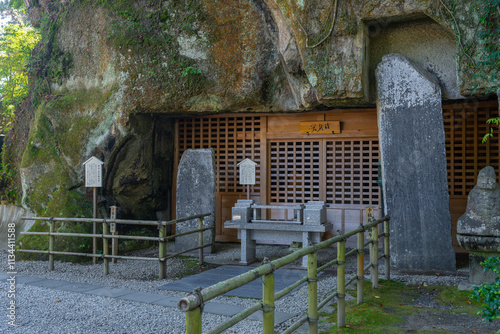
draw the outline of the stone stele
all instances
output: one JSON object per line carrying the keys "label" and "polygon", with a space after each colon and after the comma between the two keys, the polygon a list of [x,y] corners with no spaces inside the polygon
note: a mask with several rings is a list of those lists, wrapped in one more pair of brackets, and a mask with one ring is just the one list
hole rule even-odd
{"label": "stone stele", "polygon": [[390,54],[383,57],[377,68],[378,100],[378,119],[381,159],[383,190],[386,211],[391,217],[391,263],[398,268],[429,270],[455,270],[455,256],[451,236],[451,218],[449,208],[449,201],[446,166],[445,142],[441,103],[441,90],[436,78],[404,57],[398,54]]}
{"label": "stone stele", "polygon": [[[213,227],[215,222],[216,199],[215,166],[214,149],[189,149],[183,153],[181,160],[178,167],[177,182],[176,211],[178,219],[205,213],[211,213],[211,216],[203,218],[203,227]],[[175,242],[176,251],[181,251],[193,248],[198,246],[198,232],[184,236],[176,237]],[[176,224],[176,234],[198,229],[198,219],[194,219],[189,221]],[[212,243],[215,237],[211,230],[203,231],[203,244],[207,244]],[[205,247],[203,251],[212,252],[212,247]]]}

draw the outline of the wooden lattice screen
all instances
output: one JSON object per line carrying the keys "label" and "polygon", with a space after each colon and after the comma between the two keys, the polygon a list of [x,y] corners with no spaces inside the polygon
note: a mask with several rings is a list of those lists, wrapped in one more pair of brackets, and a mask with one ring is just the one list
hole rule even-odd
{"label": "wooden lattice screen", "polygon": [[476,183],[477,175],[480,170],[487,166],[493,166],[498,175],[500,166],[499,161],[499,145],[498,134],[491,138],[486,143],[482,143],[482,139],[485,134],[490,131],[490,127],[486,122],[489,118],[498,117],[498,105],[495,100],[491,102],[476,102],[448,105],[443,107],[443,112],[445,135],[448,176],[449,191],[451,196],[467,196]]}
{"label": "wooden lattice screen", "polygon": [[[178,145],[178,162],[186,149],[214,148],[216,160],[217,178],[217,192],[246,192],[246,186],[239,185],[237,169],[237,164],[246,158],[248,158],[259,164],[261,159],[260,152],[260,116],[208,116],[202,117],[179,119],[177,123],[177,136],[176,141]],[[251,187],[251,193],[260,194],[260,168],[256,169],[256,185]]]}
{"label": "wooden lattice screen", "polygon": [[321,178],[320,167],[320,141],[289,141],[285,142],[270,142],[270,159],[269,163],[270,177],[270,203],[303,203],[312,200],[319,200],[321,195],[319,195]]}
{"label": "wooden lattice screen", "polygon": [[379,149],[377,140],[345,140],[341,141],[326,141],[327,155],[327,181],[326,185],[327,189],[327,203],[341,204],[368,205],[379,205],[379,188],[377,184],[378,176],[378,169],[377,165],[379,157]]}
{"label": "wooden lattice screen", "polygon": [[379,205],[379,189],[377,185],[378,173],[377,163],[379,157],[378,140],[321,140],[310,141],[275,141],[270,143],[270,159],[269,163],[270,177],[270,203],[303,203],[310,200],[323,200],[331,204]]}

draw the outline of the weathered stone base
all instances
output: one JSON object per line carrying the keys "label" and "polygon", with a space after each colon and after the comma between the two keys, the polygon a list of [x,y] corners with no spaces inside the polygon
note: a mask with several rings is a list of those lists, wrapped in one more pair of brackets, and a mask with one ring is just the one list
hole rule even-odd
{"label": "weathered stone base", "polygon": [[500,253],[489,253],[469,252],[469,282],[473,285],[489,284],[495,281],[496,277],[500,277],[500,275],[495,273],[490,270],[484,272],[482,267],[480,263],[491,257],[496,256],[500,256]]}

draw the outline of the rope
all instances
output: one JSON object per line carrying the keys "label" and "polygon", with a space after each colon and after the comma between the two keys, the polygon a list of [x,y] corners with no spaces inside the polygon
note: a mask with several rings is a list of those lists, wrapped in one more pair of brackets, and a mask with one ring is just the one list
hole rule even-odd
{"label": "rope", "polygon": [[204,308],[204,303],[203,296],[201,292],[203,288],[201,287],[199,287],[193,290],[193,291],[188,294],[191,295],[195,295],[198,299],[200,302],[199,306],[201,310],[202,313]]}
{"label": "rope", "polygon": [[271,268],[271,273],[272,273],[276,270],[275,265],[268,259],[270,258],[264,257],[263,261],[262,261],[261,265],[270,264]]}

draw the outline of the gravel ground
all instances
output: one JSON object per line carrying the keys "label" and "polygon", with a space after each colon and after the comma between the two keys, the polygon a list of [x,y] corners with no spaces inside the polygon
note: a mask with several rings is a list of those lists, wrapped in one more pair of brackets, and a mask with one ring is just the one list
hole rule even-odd
{"label": "gravel ground", "polygon": [[[185,315],[177,309],[141,303],[55,290],[26,285],[18,284],[16,288],[16,322],[19,327],[9,326],[6,317],[0,323],[0,332],[13,333],[154,333],[183,333],[185,328]],[[106,276],[102,274],[102,265],[65,263],[56,261],[54,271],[49,273],[47,261],[16,261],[16,270],[19,275],[25,275],[127,289],[171,296],[181,298],[187,294],[183,292],[157,290],[159,286],[180,279],[186,273],[186,264],[193,259],[177,258],[168,260],[167,265],[167,279],[158,280],[158,263],[153,261],[120,260],[115,264],[110,264],[110,274]],[[434,285],[446,285],[457,286],[468,281],[466,268],[453,275],[430,273],[426,276],[393,271],[391,279],[408,283]],[[276,302],[276,310],[293,314],[305,312],[307,301],[307,286],[287,296]],[[217,253],[206,255],[206,262],[217,264],[237,264],[239,260],[239,244],[217,244]],[[294,249],[284,246],[262,246],[257,246],[257,258],[261,259],[266,256],[272,259],[289,254]],[[318,291],[321,296],[330,291],[337,284],[334,272],[325,272],[318,281]],[[261,333],[261,326],[259,322],[247,320],[230,329],[238,333]],[[254,299],[221,296],[211,300],[216,302],[244,306],[249,306],[255,303]],[[205,313],[203,317],[203,328],[208,329],[223,321],[226,317]],[[335,249],[326,249],[317,254],[320,265],[335,257]],[[9,300],[7,296],[8,286],[6,282],[1,282],[0,304],[8,305]],[[347,274],[355,272],[355,255],[346,262]],[[0,271],[7,271],[7,252],[0,255]],[[155,256],[158,249],[149,249],[134,253],[139,256]],[[278,332],[290,324],[290,320],[275,328]],[[301,266],[298,261],[288,267],[295,268]],[[383,274],[383,265],[379,269]]]}

